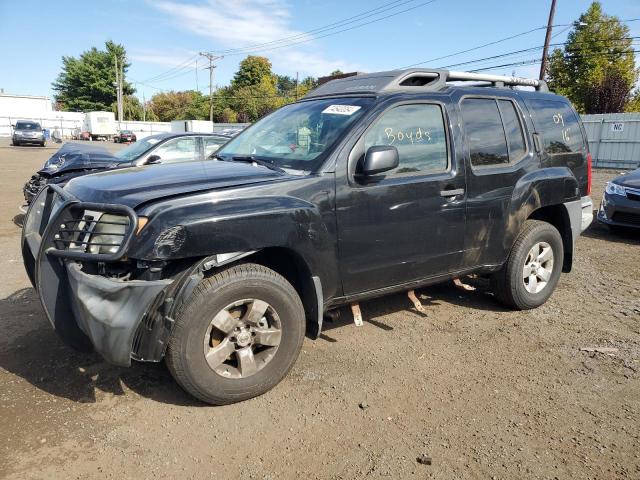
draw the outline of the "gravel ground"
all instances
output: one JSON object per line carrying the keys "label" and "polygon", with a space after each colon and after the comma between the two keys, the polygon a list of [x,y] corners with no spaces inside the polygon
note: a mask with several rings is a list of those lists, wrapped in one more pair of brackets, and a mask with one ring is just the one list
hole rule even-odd
{"label": "gravel ground", "polygon": [[[476,292],[462,292],[448,284],[419,290],[429,314],[419,315],[403,295],[394,295],[361,304],[366,325],[356,329],[345,310],[340,321],[330,324],[319,341],[305,340],[302,354],[289,376],[275,389],[261,397],[233,406],[211,407],[194,401],[173,382],[163,364],[136,364],[127,370],[110,366],[94,355],[80,355],[62,344],[51,329],[24,272],[19,251],[20,228],[15,224],[23,183],[57,148],[10,147],[7,139],[0,139],[0,257],[2,264],[0,302],[0,479],[132,478],[230,478],[253,479],[305,478],[347,479],[365,477],[420,478],[640,478],[640,233],[614,235],[594,224],[578,242],[574,272],[563,275],[557,291],[546,305],[534,311],[516,312],[505,309],[480,285]],[[612,170],[594,172],[594,199],[598,204],[605,182],[618,174]],[[613,355],[582,352],[581,347],[612,347],[618,349]]]}

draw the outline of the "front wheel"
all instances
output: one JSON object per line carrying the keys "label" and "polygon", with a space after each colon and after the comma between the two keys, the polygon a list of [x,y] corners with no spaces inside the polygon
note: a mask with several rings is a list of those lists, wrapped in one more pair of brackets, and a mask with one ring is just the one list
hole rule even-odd
{"label": "front wheel", "polygon": [[506,263],[501,270],[491,276],[492,289],[495,295],[502,303],[519,310],[533,309],[545,303],[556,288],[562,269],[564,254],[563,242],[559,232],[553,225],[542,221],[528,220],[514,243]]}
{"label": "front wheel", "polygon": [[175,380],[190,394],[207,403],[219,405],[242,401],[267,392],[281,381],[296,361],[304,339],[305,317],[302,303],[295,289],[286,279],[274,271],[260,265],[248,263],[230,267],[202,280],[178,315],[167,347],[166,362]]}

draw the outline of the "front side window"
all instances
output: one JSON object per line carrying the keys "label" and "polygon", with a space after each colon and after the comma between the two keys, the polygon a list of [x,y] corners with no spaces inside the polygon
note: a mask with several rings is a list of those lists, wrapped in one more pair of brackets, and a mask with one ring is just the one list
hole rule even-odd
{"label": "front side window", "polygon": [[542,138],[544,147],[548,154],[577,153],[583,148],[583,139],[581,130],[576,116],[570,107],[564,102],[549,100],[533,100],[529,102],[532,107],[534,123]]}
{"label": "front side window", "polygon": [[374,98],[364,98],[346,97],[305,101],[287,105],[267,116],[239,134],[216,153],[225,160],[232,160],[236,157],[253,157],[270,162],[277,166],[307,171],[312,171],[318,168],[326,157],[324,154],[329,152],[339,139],[368,109],[374,102]]}
{"label": "front side window", "polygon": [[160,146],[156,149],[152,151],[152,155],[158,155],[160,158],[160,162],[164,164],[196,160],[196,137],[184,137],[170,140]]}
{"label": "front side window", "polygon": [[364,137],[365,151],[374,146],[394,146],[398,150],[399,158],[399,167],[389,174],[423,174],[444,171],[448,168],[447,144],[443,113],[440,105],[428,104],[413,104],[397,106],[385,112],[366,133]]}

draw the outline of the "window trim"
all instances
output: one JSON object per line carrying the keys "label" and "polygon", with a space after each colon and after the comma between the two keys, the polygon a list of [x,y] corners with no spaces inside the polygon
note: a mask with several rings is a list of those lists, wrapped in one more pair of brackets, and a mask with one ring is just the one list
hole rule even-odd
{"label": "window trim", "polygon": [[[347,164],[349,183],[353,185],[362,186],[360,182],[355,181],[355,172],[359,158],[354,160],[350,160],[354,150],[358,148],[361,143],[364,144],[364,139],[367,134],[386,113],[395,108],[410,105],[431,105],[439,107],[442,115],[443,125],[446,143],[446,158],[447,164],[445,169],[426,173],[424,172],[408,172],[396,174],[391,171],[386,174],[384,180],[409,179],[417,179],[440,176],[451,173],[453,164],[452,159],[452,147],[450,121],[445,102],[432,99],[411,99],[393,103],[389,105],[379,112],[369,121],[367,126],[351,147],[347,156],[348,159]],[[381,182],[377,182],[372,184],[373,186]],[[351,165],[352,161],[356,162]]]}
{"label": "window trim", "polygon": [[[501,170],[509,170],[531,156],[532,152],[529,140],[529,132],[525,121],[524,120],[523,112],[515,98],[490,95],[478,95],[470,94],[468,95],[463,95],[458,102],[458,106],[459,110],[466,152],[466,156],[469,160],[470,169],[475,172],[481,172]],[[502,164],[496,164],[481,166],[474,166],[471,160],[471,154],[469,140],[462,111],[462,105],[463,101],[469,99],[493,100],[498,110],[507,148],[507,153],[510,158],[510,149],[504,121],[498,100],[503,100],[511,102],[514,106],[524,139],[525,148],[525,152],[521,158],[517,160]]]}

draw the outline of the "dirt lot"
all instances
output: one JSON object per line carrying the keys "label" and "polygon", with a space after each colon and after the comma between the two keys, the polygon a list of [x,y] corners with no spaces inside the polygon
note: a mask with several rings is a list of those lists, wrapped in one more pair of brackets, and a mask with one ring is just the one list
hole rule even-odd
{"label": "dirt lot", "polygon": [[[14,148],[0,138],[0,253],[2,273],[0,300],[0,477],[9,479],[52,478],[229,478],[255,479],[306,478],[347,479],[365,477],[424,478],[640,478],[640,234],[615,236],[596,224],[579,240],[574,272],[564,275],[553,298],[536,311],[514,312],[500,307],[486,291],[464,292],[447,285],[420,290],[429,315],[418,314],[402,294],[364,303],[365,326],[357,329],[347,320],[329,325],[320,341],[306,340],[300,358],[290,375],[277,388],[259,398],[232,406],[212,407],[197,403],[179,389],[162,364],[136,364],[128,370],[109,366],[98,357],[79,354],[64,346],[52,331],[22,268],[19,246],[20,228],[14,223],[23,183],[56,148]],[[617,173],[599,171],[594,174],[594,199],[599,202],[605,182]],[[616,347],[615,355],[584,353],[580,347]],[[421,454],[432,458],[431,466],[416,462]]]}

